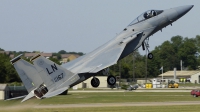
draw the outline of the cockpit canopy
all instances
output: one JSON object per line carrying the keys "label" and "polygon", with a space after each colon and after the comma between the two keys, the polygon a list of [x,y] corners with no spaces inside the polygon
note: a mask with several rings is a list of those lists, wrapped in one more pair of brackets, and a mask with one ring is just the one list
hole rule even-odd
{"label": "cockpit canopy", "polygon": [[162,13],[164,11],[162,10],[149,10],[143,13],[130,23],[128,26],[130,26],[137,23],[148,19],[158,15]]}

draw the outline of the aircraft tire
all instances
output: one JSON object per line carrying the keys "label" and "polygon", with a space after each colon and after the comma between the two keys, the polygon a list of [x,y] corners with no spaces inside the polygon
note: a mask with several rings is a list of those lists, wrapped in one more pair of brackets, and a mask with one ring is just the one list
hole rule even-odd
{"label": "aircraft tire", "polygon": [[107,83],[110,85],[115,85],[116,83],[116,79],[113,75],[109,75],[107,79]]}
{"label": "aircraft tire", "polygon": [[91,85],[95,88],[97,88],[100,84],[100,82],[98,78],[92,78],[91,83]]}
{"label": "aircraft tire", "polygon": [[153,54],[151,53],[148,54],[148,59],[153,59]]}

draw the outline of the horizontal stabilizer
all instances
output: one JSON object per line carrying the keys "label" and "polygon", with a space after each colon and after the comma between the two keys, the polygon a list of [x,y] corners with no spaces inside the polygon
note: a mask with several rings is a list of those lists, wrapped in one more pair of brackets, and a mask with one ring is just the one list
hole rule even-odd
{"label": "horizontal stabilizer", "polygon": [[20,57],[24,54],[21,54],[11,60],[10,61],[12,65],[16,62],[22,58]]}
{"label": "horizontal stabilizer", "polygon": [[65,88],[58,89],[54,91],[46,93],[43,97],[44,98],[52,97],[62,93],[63,92],[69,88],[70,87],[63,87]]}
{"label": "horizontal stabilizer", "polygon": [[13,100],[23,98],[27,96],[28,95],[25,95],[17,97],[6,99],[7,100]]}
{"label": "horizontal stabilizer", "polygon": [[34,90],[33,90],[20,102],[23,102],[33,97],[34,95],[33,91],[34,93]]}

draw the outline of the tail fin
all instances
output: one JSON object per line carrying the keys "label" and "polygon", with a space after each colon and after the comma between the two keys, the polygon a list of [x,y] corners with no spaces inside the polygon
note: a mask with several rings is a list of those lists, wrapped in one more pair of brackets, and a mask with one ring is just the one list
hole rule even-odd
{"label": "tail fin", "polygon": [[28,92],[30,92],[35,88],[40,86],[43,82],[36,69],[37,68],[33,67],[35,66],[26,61],[22,59],[21,58],[22,54],[18,56],[11,60],[12,65],[13,65],[20,77]]}
{"label": "tail fin", "polygon": [[29,93],[22,101],[22,102],[27,100],[34,96],[35,96],[40,99],[43,98],[47,97],[51,97],[59,94],[68,89],[70,84],[76,80],[80,79],[79,78],[78,76],[73,78],[71,77],[75,74],[65,69],[51,61],[47,59],[40,55],[37,55],[32,58],[31,61],[33,61],[34,65],[31,64],[24,60],[20,58],[23,55],[20,55],[15,58],[11,60],[12,65],[14,66],[20,77],[25,86]]}
{"label": "tail fin", "polygon": [[[58,85],[59,86],[74,75],[75,74],[71,72],[62,67],[55,63],[47,59],[39,54],[35,56],[30,60],[33,62],[33,63],[38,72],[41,76],[44,82],[44,83],[48,89],[49,91],[50,92],[55,90],[56,89],[58,89]],[[66,84],[66,87],[70,85]],[[55,89],[53,90],[49,90],[51,89],[53,88]]]}
{"label": "tail fin", "polygon": [[23,102],[33,97],[34,95],[33,91],[35,90],[33,90],[20,102]]}

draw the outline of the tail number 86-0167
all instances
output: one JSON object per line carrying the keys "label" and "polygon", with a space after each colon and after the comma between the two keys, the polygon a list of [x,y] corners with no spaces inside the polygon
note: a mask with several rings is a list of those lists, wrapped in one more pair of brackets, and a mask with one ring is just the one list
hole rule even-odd
{"label": "tail number 86-0167", "polygon": [[56,82],[57,82],[63,78],[63,73],[61,73],[61,74],[55,77],[54,80]]}

